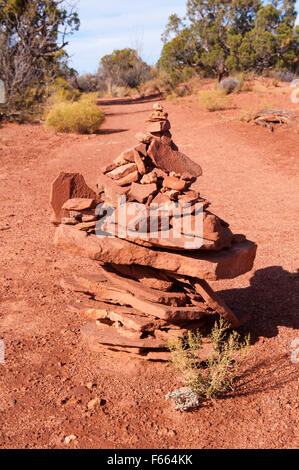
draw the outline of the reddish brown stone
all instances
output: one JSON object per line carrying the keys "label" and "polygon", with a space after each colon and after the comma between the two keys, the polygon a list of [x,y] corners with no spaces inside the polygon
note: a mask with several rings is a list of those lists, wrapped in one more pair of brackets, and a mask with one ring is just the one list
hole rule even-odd
{"label": "reddish brown stone", "polygon": [[63,209],[70,211],[80,211],[93,208],[96,204],[94,199],[86,198],[75,198],[67,200],[63,205],[62,208]]}
{"label": "reddish brown stone", "polygon": [[97,187],[99,192],[103,192],[104,190],[105,195],[105,199],[107,199],[113,203],[114,204],[116,204],[118,200],[118,197],[124,195],[128,192],[130,188],[123,188],[119,186],[116,182],[107,176],[102,173],[101,172],[98,176],[97,181]]}
{"label": "reddish brown stone", "polygon": [[252,269],[257,247],[253,242],[248,241],[232,245],[230,249],[217,252],[205,252],[200,250],[187,254],[150,249],[135,244],[118,238],[102,238],[95,235],[91,235],[87,236],[85,232],[81,232],[70,226],[62,225],[56,229],[54,241],[57,246],[68,249],[74,253],[83,256],[87,256],[102,263],[127,264],[138,264],[190,276],[197,277],[208,280],[230,279],[245,273]]}
{"label": "reddish brown stone", "polygon": [[134,147],[134,150],[138,152],[142,157],[146,157],[147,155],[147,147],[144,143],[140,143],[140,144]]}
{"label": "reddish brown stone", "polygon": [[163,187],[171,189],[178,191],[184,191],[186,186],[186,182],[185,181],[180,179],[173,176],[169,176],[165,178],[163,182]]}
{"label": "reddish brown stone", "polygon": [[154,183],[150,184],[146,184],[132,183],[131,188],[128,194],[129,197],[131,201],[136,201],[142,203],[146,202],[146,201],[150,195],[154,194],[157,190],[157,185]]}
{"label": "reddish brown stone", "polygon": [[53,211],[53,216],[51,220],[54,224],[59,224],[62,217],[68,217],[68,212],[62,208],[63,204],[68,200],[74,198],[82,198],[93,199],[98,202],[102,199],[89,187],[87,185],[82,175],[78,173],[67,173],[61,172],[59,176],[54,180],[51,186],[50,204],[51,204]]}
{"label": "reddish brown stone", "polygon": [[126,291],[139,298],[154,302],[172,306],[184,306],[187,302],[187,298],[185,293],[181,292],[168,292],[160,291],[156,289],[147,288],[143,286],[138,282],[134,280],[120,275],[109,265],[107,266],[101,267],[99,271],[101,275],[105,276],[111,285],[120,290]]}
{"label": "reddish brown stone", "polygon": [[140,177],[140,175],[138,171],[137,170],[131,173],[130,173],[126,176],[117,180],[116,181],[117,185],[122,186],[126,186],[138,181]]}
{"label": "reddish brown stone", "polygon": [[129,148],[121,153],[121,154],[116,161],[123,162],[121,161],[129,162],[133,163],[134,161],[134,157],[133,148]]}
{"label": "reddish brown stone", "polygon": [[162,110],[154,110],[150,115],[148,119],[149,122],[161,121],[165,120],[166,121],[168,117],[168,113]]}
{"label": "reddish brown stone", "polygon": [[141,133],[137,133],[136,136],[135,136],[138,141],[145,144],[149,144],[151,142],[152,138],[153,137],[149,134]]}
{"label": "reddish brown stone", "polygon": [[170,123],[167,119],[166,121],[162,121],[152,122],[148,124],[147,129],[146,129],[148,133],[157,133],[161,132],[161,133],[165,132],[169,130],[171,126],[170,127]]}
{"label": "reddish brown stone", "polygon": [[89,222],[85,222],[79,223],[76,225],[76,229],[79,230],[83,231],[87,231],[92,228],[95,229],[97,222],[98,221],[93,221]]}
{"label": "reddish brown stone", "polygon": [[197,279],[193,281],[194,289],[200,294],[209,306],[228,321],[232,326],[237,327],[248,321],[249,315],[236,314],[229,308],[221,297],[215,292],[213,290],[205,280],[201,279]]}
{"label": "reddish brown stone", "polygon": [[[103,167],[102,166],[101,172],[105,174],[117,168],[118,166],[118,164],[114,162],[113,162],[109,164]],[[124,163],[125,165],[125,160]]]}
{"label": "reddish brown stone", "polygon": [[64,217],[61,219],[61,223],[67,225],[71,225],[73,226],[79,223],[77,219],[74,217]]}
{"label": "reddish brown stone", "polygon": [[135,149],[134,150],[134,158],[136,166],[137,169],[140,174],[143,175],[146,173],[146,169],[145,164],[142,158],[141,157],[139,152]]}
{"label": "reddish brown stone", "polygon": [[113,268],[124,276],[134,279],[139,281],[143,286],[155,289],[166,291],[173,289],[175,283],[162,271],[156,270],[148,266],[134,265],[118,265],[112,264]]}
{"label": "reddish brown stone", "polygon": [[82,216],[82,222],[93,222],[97,220],[99,216],[91,214],[87,214]]}
{"label": "reddish brown stone", "polygon": [[112,327],[108,327],[104,325],[99,325],[95,322],[93,322],[88,324],[81,328],[81,333],[85,341],[95,341],[101,344],[113,345],[117,345],[121,346],[130,347],[149,349],[161,349],[165,348],[165,342],[162,340],[158,340],[152,337],[142,339],[134,338],[127,338],[123,335],[119,334],[116,328]]}
{"label": "reddish brown stone", "polygon": [[183,194],[178,197],[178,199],[179,203],[183,205],[186,204],[192,204],[196,203],[199,199],[199,195],[196,191],[190,190],[191,191],[187,191]]}
{"label": "reddish brown stone", "polygon": [[131,173],[137,170],[137,166],[134,161],[134,163],[129,163],[120,166],[108,173],[107,172],[107,176],[115,180],[119,180],[125,177]]}
{"label": "reddish brown stone", "polygon": [[163,170],[169,172],[173,171],[180,175],[186,172],[190,173],[193,176],[197,177],[202,175],[202,171],[201,167],[186,156],[182,153],[177,151],[172,150],[170,146],[164,144],[156,140],[153,140],[148,150],[148,154],[156,165]]}
{"label": "reddish brown stone", "polygon": [[144,175],[141,180],[140,183],[143,184],[147,184],[156,183],[157,181],[157,175],[155,171],[156,170],[154,170],[149,173]]}

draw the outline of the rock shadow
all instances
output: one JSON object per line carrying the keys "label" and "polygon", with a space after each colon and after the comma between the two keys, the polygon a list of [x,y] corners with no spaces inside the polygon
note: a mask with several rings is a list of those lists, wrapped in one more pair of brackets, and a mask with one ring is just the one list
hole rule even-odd
{"label": "rock shadow", "polygon": [[250,286],[246,288],[236,289],[231,289],[218,292],[225,301],[234,311],[242,313],[250,312],[251,318],[241,329],[251,334],[252,342],[256,342],[260,336],[269,338],[274,337],[278,334],[278,327],[283,326],[295,329],[299,329],[299,317],[298,313],[299,299],[299,268],[296,273],[291,273],[285,270],[280,266],[271,266],[256,271],[250,281]]}

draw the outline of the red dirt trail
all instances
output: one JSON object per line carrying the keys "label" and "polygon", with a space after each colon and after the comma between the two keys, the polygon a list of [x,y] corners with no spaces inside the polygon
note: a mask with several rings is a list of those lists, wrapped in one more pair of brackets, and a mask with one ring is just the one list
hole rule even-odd
{"label": "red dirt trail", "polygon": [[[201,194],[212,202],[211,210],[229,222],[234,233],[244,233],[259,246],[253,271],[236,279],[212,283],[233,309],[251,313],[251,320],[241,331],[251,333],[253,346],[238,379],[235,391],[214,402],[206,403],[195,412],[181,413],[173,410],[172,403],[165,400],[164,395],[183,383],[172,366],[160,363],[148,363],[121,354],[114,356],[90,352],[80,339],[80,328],[86,321],[67,307],[84,297],[80,293],[74,298],[59,287],[60,279],[71,272],[95,271],[96,267],[93,262],[56,249],[53,245],[54,228],[50,223],[49,191],[51,182],[60,171],[81,172],[89,185],[94,185],[98,169],[135,143],[134,134],[145,129],[145,122],[155,99],[102,101],[101,105],[106,113],[106,121],[98,134],[91,136],[57,135],[39,125],[2,124],[0,131],[0,338],[5,342],[5,361],[0,367],[0,448],[295,448],[298,444],[296,426],[298,422],[298,364],[291,362],[291,343],[299,337],[298,216],[298,134],[295,129],[279,126],[274,132],[239,119],[241,100],[251,104],[253,98],[250,93],[240,96],[237,106],[225,111],[208,113],[201,110],[193,98],[166,102],[175,142],[184,153],[202,165],[204,173],[201,179]],[[91,410],[86,405],[97,396],[103,401]],[[65,436],[75,435],[76,439],[66,445]]]}

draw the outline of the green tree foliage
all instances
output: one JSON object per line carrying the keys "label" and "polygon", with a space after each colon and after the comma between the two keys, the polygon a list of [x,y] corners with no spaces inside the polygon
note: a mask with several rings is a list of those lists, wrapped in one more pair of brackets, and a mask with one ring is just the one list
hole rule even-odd
{"label": "green tree foliage", "polygon": [[16,113],[24,113],[46,97],[46,92],[50,84],[59,76],[65,75],[69,70],[67,66],[67,55],[64,49],[67,44],[67,36],[79,28],[79,20],[77,14],[70,5],[62,0],[0,0],[0,78],[4,82],[6,90],[6,104],[1,106],[0,113],[8,115]]}
{"label": "green tree foliage", "polygon": [[110,93],[113,86],[127,86],[131,88],[136,88],[143,82],[148,81],[151,77],[151,67],[144,62],[139,56],[136,50],[127,48],[119,50],[116,50],[111,54],[102,57],[98,72],[99,78],[99,82],[105,83],[107,89]]}
{"label": "green tree foliage", "polygon": [[220,79],[226,70],[231,72],[253,70],[260,72],[266,69],[273,68],[296,71],[298,67],[299,43],[299,27],[295,26],[296,16],[296,0],[270,0],[266,3],[259,0],[187,0],[187,15],[184,21],[176,15],[171,15],[162,38],[165,43],[162,52],[159,65],[177,80],[177,76],[186,68],[196,71],[201,70],[206,75],[211,75],[217,73]]}

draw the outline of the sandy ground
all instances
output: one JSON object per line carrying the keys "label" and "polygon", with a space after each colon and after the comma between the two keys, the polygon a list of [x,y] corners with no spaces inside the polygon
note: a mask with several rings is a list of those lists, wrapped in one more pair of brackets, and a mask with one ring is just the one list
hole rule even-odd
{"label": "sandy ground", "polygon": [[[289,85],[278,87],[262,87],[255,91],[234,96],[230,109],[213,113],[202,111],[194,97],[165,102],[171,122],[174,140],[182,151],[202,165],[204,174],[201,179],[202,195],[212,201],[211,210],[229,222],[234,233],[244,233],[258,244],[257,257],[253,271],[238,278],[213,284],[233,309],[251,312],[251,320],[242,331],[252,333],[252,348],[238,378],[234,392],[193,412],[181,413],[173,410],[172,403],[165,400],[164,395],[183,383],[172,366],[160,363],[148,363],[122,355],[113,356],[91,353],[81,341],[80,328],[86,321],[68,308],[70,303],[82,300],[83,296],[63,292],[59,286],[60,279],[71,271],[79,272],[94,271],[95,267],[91,260],[76,257],[53,247],[54,228],[50,223],[49,191],[51,182],[60,171],[82,172],[88,184],[93,185],[99,168],[135,143],[134,135],[145,128],[145,120],[151,109],[154,100],[101,100],[107,118],[99,133],[92,136],[56,135],[40,126],[3,124],[0,130],[0,335],[5,345],[5,361],[0,366],[0,448],[295,448],[298,443],[296,428],[298,421],[298,364],[291,362],[292,342],[299,337],[298,216],[298,149],[299,135],[295,128],[278,126],[273,134],[266,129],[240,120],[240,115],[250,108],[259,109],[264,99],[274,101],[277,106],[295,110],[297,105],[291,103]],[[87,404],[95,397],[101,398],[100,404],[89,411]],[[64,440],[70,434],[77,438],[67,445]]]}

